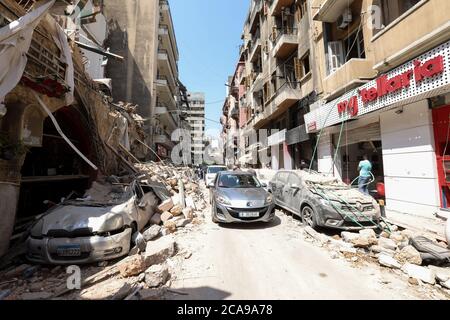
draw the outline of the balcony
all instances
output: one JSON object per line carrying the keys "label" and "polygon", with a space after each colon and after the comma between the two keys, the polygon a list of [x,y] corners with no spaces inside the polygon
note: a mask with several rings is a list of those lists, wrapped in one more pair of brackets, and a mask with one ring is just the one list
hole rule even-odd
{"label": "balcony", "polygon": [[272,4],[271,9],[270,7],[270,12],[272,16],[277,16],[281,14],[281,9],[284,7],[289,7],[296,1],[294,0],[275,0]]}
{"label": "balcony", "polygon": [[339,95],[344,91],[349,90],[366,83],[368,79],[373,79],[378,74],[372,69],[373,63],[368,59],[357,59],[355,58],[348,61],[333,73],[326,77],[323,82],[325,95],[327,100]]}
{"label": "balcony", "polygon": [[313,8],[318,8],[317,12],[313,12],[313,20],[325,22],[332,23],[336,22],[338,18],[342,13],[344,9],[349,7],[353,2],[353,0],[314,0],[311,6]]}
{"label": "balcony", "polygon": [[177,62],[179,57],[178,48],[176,42],[175,37],[170,29],[167,25],[161,24],[160,23],[158,33],[161,37],[161,41],[160,48],[172,52],[174,57]]}
{"label": "balcony", "polygon": [[175,96],[171,89],[169,85],[169,82],[165,76],[157,76],[156,85],[157,92],[159,99],[170,109],[168,110],[172,110],[176,109],[177,104],[175,99],[174,96]]}
{"label": "balcony", "polygon": [[238,103],[235,103],[235,104],[230,111],[230,116],[235,119],[238,120],[239,118],[239,110]]}
{"label": "balcony", "polygon": [[170,57],[168,51],[164,49],[159,49],[158,52],[158,68],[162,74],[163,75],[167,78],[172,91],[175,92],[177,87],[176,83],[176,79],[178,79],[178,72],[177,67],[175,63]]}
{"label": "balcony", "polygon": [[258,55],[256,54],[261,52],[261,41],[259,37],[253,40],[252,38],[252,45],[250,51],[250,57],[249,57],[251,62],[254,62],[258,56]]}
{"label": "balcony", "polygon": [[374,62],[374,68],[380,72],[384,72],[408,61],[428,51],[442,43],[448,41],[450,32],[450,23],[449,19],[450,5],[450,1],[431,1],[423,0],[418,3],[375,34],[373,36],[371,40],[371,47],[373,48]]}
{"label": "balcony", "polygon": [[284,59],[288,57],[293,51],[297,50],[299,44],[298,37],[298,28],[285,27],[283,28],[274,28],[271,37],[272,42],[274,43],[273,54],[276,58]]}
{"label": "balcony", "polygon": [[258,0],[258,2],[252,9],[250,18],[249,22],[249,26],[250,32],[254,32],[259,22],[259,14],[263,7],[263,2],[262,0]]}
{"label": "balcony", "polygon": [[276,118],[286,111],[290,107],[301,99],[301,93],[297,85],[293,83],[289,84],[285,82],[269,100],[265,107],[264,111],[257,117],[255,117],[254,128],[260,128],[271,121],[271,120]]}
{"label": "balcony", "polygon": [[161,123],[165,125],[172,131],[178,128],[179,126],[179,118],[176,112],[172,111],[169,111],[167,107],[160,105],[155,108],[155,115],[157,116]]}
{"label": "balcony", "polygon": [[172,17],[170,9],[170,6],[167,0],[160,0],[159,4],[160,6],[161,16],[161,20],[160,20],[167,29],[167,34],[170,38],[170,41],[175,54],[176,60],[178,60],[179,54],[174,30]]}

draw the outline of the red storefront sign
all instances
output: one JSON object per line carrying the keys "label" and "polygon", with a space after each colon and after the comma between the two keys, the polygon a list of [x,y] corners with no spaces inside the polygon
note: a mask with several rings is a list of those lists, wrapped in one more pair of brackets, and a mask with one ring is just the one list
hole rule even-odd
{"label": "red storefront sign", "polygon": [[[418,83],[425,79],[438,75],[444,71],[444,57],[440,55],[421,63],[419,60],[414,61],[414,68],[394,77],[390,78],[386,75],[379,77],[376,81],[376,86],[371,88],[363,89],[359,90],[359,95],[364,105],[365,104],[374,101],[389,94],[408,87],[410,86],[413,76],[415,82]],[[350,114],[353,118],[358,115],[358,95],[355,95],[348,100],[340,102],[337,105],[339,116],[346,112]]]}

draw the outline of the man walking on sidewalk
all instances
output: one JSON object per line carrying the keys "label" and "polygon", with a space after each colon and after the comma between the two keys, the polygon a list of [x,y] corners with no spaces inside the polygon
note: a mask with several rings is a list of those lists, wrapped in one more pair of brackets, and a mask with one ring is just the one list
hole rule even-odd
{"label": "man walking on sidewalk", "polygon": [[359,173],[358,186],[359,190],[365,194],[369,195],[369,188],[368,190],[369,183],[371,176],[372,165],[370,161],[368,160],[368,156],[364,154],[362,162],[361,160],[358,167]]}

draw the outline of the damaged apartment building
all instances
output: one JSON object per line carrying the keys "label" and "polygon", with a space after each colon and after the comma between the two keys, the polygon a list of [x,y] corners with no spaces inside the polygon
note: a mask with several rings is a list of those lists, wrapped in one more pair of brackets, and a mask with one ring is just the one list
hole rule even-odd
{"label": "damaged apartment building", "polygon": [[[178,127],[187,127],[184,110],[188,108],[186,88],[178,80],[178,54],[168,1],[136,1],[132,2],[91,0],[71,1],[39,0],[1,0],[0,5],[0,244],[0,256],[7,252],[10,242],[21,239],[22,226],[70,194],[81,194],[101,175],[118,175],[129,170],[129,159],[159,160],[169,157],[173,143],[169,136]],[[133,22],[127,19],[133,15]]]}
{"label": "damaged apartment building", "polygon": [[[271,169],[299,169],[302,159],[314,170],[337,177],[350,184],[359,177],[358,164],[366,155],[373,165],[373,189],[381,185],[387,211],[400,217],[409,214],[427,218],[449,211],[450,196],[448,175],[450,166],[449,130],[450,98],[450,1],[437,0],[252,0],[242,35],[243,42],[232,81],[232,89],[226,103],[222,119],[224,138],[236,131],[243,154],[234,159],[247,161],[255,150],[266,153]],[[269,130],[268,138],[252,145],[247,133],[261,128]]]}

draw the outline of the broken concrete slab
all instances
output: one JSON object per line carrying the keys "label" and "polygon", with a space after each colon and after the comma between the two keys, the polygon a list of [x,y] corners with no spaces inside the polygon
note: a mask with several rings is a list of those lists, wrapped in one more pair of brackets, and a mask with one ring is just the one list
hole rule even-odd
{"label": "broken concrete slab", "polygon": [[446,288],[449,289],[450,289],[450,280],[448,280],[444,282],[441,282],[441,285]]}
{"label": "broken concrete slab", "polygon": [[359,238],[359,233],[355,233],[344,231],[342,232],[341,233],[341,238],[346,242],[352,242],[352,240],[357,240],[355,239]]}
{"label": "broken concrete slab", "polygon": [[145,260],[141,255],[135,255],[126,258],[121,261],[117,264],[117,270],[118,268],[120,274],[124,277],[129,277],[137,275],[144,271],[147,267]]}
{"label": "broken concrete slab", "polygon": [[158,264],[160,265],[153,265],[146,270],[145,273],[145,282],[149,288],[153,288],[158,287],[166,283],[169,277],[169,270],[167,265],[163,264]]}
{"label": "broken concrete slab", "polygon": [[398,252],[395,256],[396,259],[401,263],[409,263],[417,265],[421,265],[422,263],[422,259],[420,254],[413,246],[407,245],[409,246],[406,246]]}
{"label": "broken concrete slab", "polygon": [[434,270],[424,267],[416,265],[409,263],[407,263],[401,268],[403,272],[404,272],[410,277],[414,278],[433,285],[436,283],[436,275]]}
{"label": "broken concrete slab", "polygon": [[190,219],[178,219],[180,220],[176,221],[176,227],[179,228],[187,226],[187,225],[192,222],[191,221]]}
{"label": "broken concrete slab", "polygon": [[394,252],[397,248],[397,245],[395,241],[394,240],[382,237],[378,239],[378,245],[382,247],[390,250],[394,250]]}
{"label": "broken concrete slab", "polygon": [[164,223],[169,220],[173,218],[173,215],[169,212],[168,211],[164,212],[161,216],[161,221]]}
{"label": "broken concrete slab", "polygon": [[379,264],[383,266],[396,269],[400,269],[401,267],[400,263],[397,260],[390,256],[382,253],[382,254],[379,255],[378,260]]}
{"label": "broken concrete slab", "polygon": [[370,247],[371,243],[370,243],[368,238],[363,237],[359,237],[354,239],[350,242],[354,245],[355,248],[366,248]]}
{"label": "broken concrete slab", "polygon": [[146,253],[145,251],[144,257],[146,264],[149,266],[156,264],[160,264],[170,257],[172,257],[175,253],[176,248],[176,244],[172,237],[164,237],[154,241],[147,243]]}
{"label": "broken concrete slab", "polygon": [[150,241],[159,236],[160,235],[161,227],[158,225],[152,225],[152,226],[145,231],[144,230],[143,236],[146,241]]}
{"label": "broken concrete slab", "polygon": [[377,239],[377,236],[374,230],[372,229],[363,229],[359,231],[359,234],[360,236],[368,239],[373,238]]}
{"label": "broken concrete slab", "polygon": [[170,211],[174,206],[174,204],[171,197],[161,203],[157,208],[160,213],[167,212],[165,211]]}
{"label": "broken concrete slab", "polygon": [[169,220],[169,221],[164,222],[164,226],[166,230],[167,229],[172,233],[176,231],[177,227],[177,223],[173,220]]}
{"label": "broken concrete slab", "polygon": [[184,216],[186,219],[190,219],[192,220],[194,216],[194,209],[192,207],[188,206],[189,207],[184,208],[182,212]]}
{"label": "broken concrete slab", "polygon": [[383,253],[393,257],[395,255],[396,251],[385,248],[378,245],[374,245],[370,247],[370,250],[375,253]]}
{"label": "broken concrete slab", "polygon": [[329,242],[329,238],[325,235],[318,232],[309,226],[308,226],[304,228],[305,233],[321,243],[325,243]]}
{"label": "broken concrete slab", "polygon": [[450,280],[450,268],[437,267],[437,266],[430,265],[427,267],[435,271],[436,277],[437,280],[442,283],[447,281]]}
{"label": "broken concrete slab", "polygon": [[173,207],[170,211],[170,213],[174,216],[178,216],[182,214],[183,210],[182,206],[181,205],[177,205]]}
{"label": "broken concrete slab", "polygon": [[391,233],[391,234],[389,238],[393,240],[398,244],[404,241],[404,238],[401,232],[399,231],[398,231]]}

